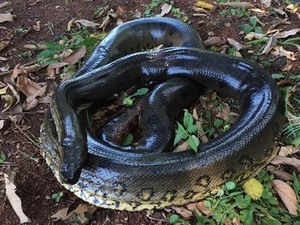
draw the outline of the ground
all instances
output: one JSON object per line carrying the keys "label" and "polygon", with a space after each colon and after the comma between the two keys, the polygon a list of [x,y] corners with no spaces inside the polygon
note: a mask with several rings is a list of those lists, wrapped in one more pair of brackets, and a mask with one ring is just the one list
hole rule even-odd
{"label": "ground", "polygon": [[[70,211],[79,205],[85,203],[63,189],[56,180],[45,162],[39,154],[39,147],[34,138],[38,138],[40,126],[43,121],[48,104],[39,104],[39,106],[24,113],[24,118],[20,125],[14,125],[6,119],[4,125],[0,132],[0,151],[6,155],[5,164],[0,164],[0,170],[5,171],[8,167],[15,172],[17,195],[22,199],[22,207],[25,213],[31,220],[33,224],[51,224],[55,222],[50,217],[62,208],[69,207]],[[38,43],[42,41],[59,40],[62,34],[66,33],[68,23],[72,18],[92,20],[96,9],[103,5],[106,1],[89,1],[80,0],[76,1],[46,0],[33,0],[27,1],[13,0],[11,5],[1,9],[0,13],[6,13],[10,11],[15,15],[14,22],[0,23],[0,41],[10,40],[9,46],[1,51],[1,56],[8,59],[0,62],[0,68],[7,64],[13,69],[17,65],[34,61],[35,55],[25,57],[21,54],[24,50],[23,45],[30,43]],[[211,35],[220,37],[224,40],[231,38],[240,42],[243,38],[240,26],[249,21],[249,17],[235,17],[221,16],[219,12],[225,8],[220,8],[201,16],[193,16],[196,12],[192,9],[195,1],[189,0],[175,1],[175,5],[190,18],[191,25],[198,31],[204,41]],[[101,224],[105,225],[114,224],[167,224],[164,215],[168,215],[168,211],[157,211],[153,214],[146,212],[136,212],[132,213],[123,211],[109,210],[98,208],[92,216],[90,224]],[[133,19],[137,12],[143,13],[146,6],[152,2],[148,0],[118,1],[107,1],[108,8],[116,11],[122,9],[120,17],[124,22]],[[0,183],[0,224],[19,224],[19,219],[10,204],[5,195],[4,180],[1,174]],[[296,15],[289,14],[289,22],[280,27],[287,30],[298,27],[299,19]],[[48,73],[44,70],[27,75],[36,82],[44,81]],[[57,204],[51,196],[55,193],[63,192],[64,194]],[[296,63],[291,70],[294,74],[299,73],[299,61],[297,67]],[[273,19],[278,21],[278,16],[269,19],[265,17],[263,23],[270,23]],[[34,31],[33,26],[40,20],[40,31]],[[116,25],[116,21],[112,20],[106,29],[109,30]],[[256,1],[250,1],[258,8],[264,8]],[[270,73],[278,72],[274,67],[268,69]],[[67,222],[58,221],[56,224],[72,223],[68,220]],[[101,23],[104,15],[95,21]],[[277,7],[284,3],[277,1]],[[5,75],[0,75],[1,82]],[[3,119],[3,114],[0,114],[0,119]]]}

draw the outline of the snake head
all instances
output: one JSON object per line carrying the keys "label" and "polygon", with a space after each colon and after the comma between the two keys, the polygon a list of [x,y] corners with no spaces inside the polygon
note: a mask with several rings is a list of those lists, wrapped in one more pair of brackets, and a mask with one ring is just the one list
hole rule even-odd
{"label": "snake head", "polygon": [[81,172],[81,166],[78,166],[76,162],[62,162],[62,163],[60,166],[60,176],[61,180],[65,183],[74,184],[78,182]]}
{"label": "snake head", "polygon": [[82,168],[83,165],[86,159],[86,152],[84,151],[80,151],[80,149],[77,145],[77,147],[70,149],[69,147],[65,147],[65,148],[61,147],[60,156],[60,164],[59,169],[60,167],[59,173],[60,171],[60,177],[63,183],[75,184],[79,180]]}

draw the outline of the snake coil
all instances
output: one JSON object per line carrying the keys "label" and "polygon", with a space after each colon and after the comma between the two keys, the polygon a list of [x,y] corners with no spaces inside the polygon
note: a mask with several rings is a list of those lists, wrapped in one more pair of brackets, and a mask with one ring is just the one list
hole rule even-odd
{"label": "snake coil", "polygon": [[[179,205],[198,200],[213,193],[219,186],[229,179],[237,180],[246,178],[266,162],[274,152],[273,143],[284,123],[283,105],[276,84],[268,73],[261,68],[246,60],[203,50],[201,39],[191,27],[177,20],[169,18],[147,18],[124,23],[113,30],[98,46],[90,58],[72,79],[61,84],[53,95],[50,109],[41,128],[42,147],[41,152],[58,180],[66,188],[87,202],[101,207],[131,211],[144,209],[161,208],[174,204]],[[178,152],[169,152],[170,145],[163,142],[172,140],[172,119],[167,119],[177,107],[186,107],[201,90],[204,85],[219,92],[226,93],[238,100],[240,107],[240,115],[237,121],[228,131],[211,141],[200,145],[197,155],[190,151]],[[121,147],[104,138],[98,138],[85,128],[76,111],[77,107],[84,103],[103,102],[109,97],[134,85],[149,82],[160,83],[148,97],[141,121],[143,125],[145,140],[134,147]],[[139,52],[162,44],[165,48],[161,50]],[[166,113],[169,107],[174,107]]]}

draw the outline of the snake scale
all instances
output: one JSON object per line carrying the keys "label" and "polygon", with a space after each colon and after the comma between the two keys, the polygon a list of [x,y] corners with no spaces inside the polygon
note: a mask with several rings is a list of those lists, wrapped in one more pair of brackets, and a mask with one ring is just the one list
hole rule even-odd
{"label": "snake scale", "polygon": [[[162,208],[171,205],[180,205],[197,200],[214,193],[216,189],[226,181],[245,179],[266,162],[274,152],[273,144],[284,123],[284,115],[283,104],[276,84],[268,73],[258,66],[246,60],[226,55],[205,51],[200,38],[196,31],[187,24],[171,18],[144,18],[125,23],[112,30],[98,46],[89,59],[77,73],[74,78],[59,85],[52,97],[50,109],[41,128],[42,154],[56,177],[63,186],[87,202],[105,208],[133,211],[145,209]],[[163,142],[174,138],[174,126],[168,116],[174,116],[177,105],[181,110],[193,101],[195,95],[199,95],[204,86],[235,98],[240,104],[240,116],[230,129],[208,143],[200,144],[198,153],[189,150],[181,152],[170,152],[170,145]],[[135,85],[153,83],[158,84],[148,96],[139,122],[144,124],[142,140],[135,146],[122,147],[103,137],[97,138],[85,125],[79,117],[77,110],[79,106],[85,103],[104,103],[106,99]],[[111,119],[111,126],[102,129],[106,131],[123,120]],[[146,50],[162,44],[164,49],[153,51]]]}

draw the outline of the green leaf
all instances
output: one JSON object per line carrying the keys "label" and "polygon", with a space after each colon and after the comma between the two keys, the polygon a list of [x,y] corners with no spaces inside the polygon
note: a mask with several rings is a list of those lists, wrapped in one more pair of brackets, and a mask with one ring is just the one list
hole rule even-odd
{"label": "green leaf", "polygon": [[147,94],[149,90],[148,88],[141,88],[137,90],[132,96],[141,96]]}
{"label": "green leaf", "polygon": [[184,109],[184,113],[183,124],[185,128],[189,128],[188,127],[193,125],[194,120],[192,116],[193,115],[189,113],[187,109]]}
{"label": "green leaf", "polygon": [[293,187],[296,193],[300,194],[300,182],[296,174],[296,173],[293,172]]}
{"label": "green leaf", "polygon": [[214,212],[213,217],[217,222],[221,222],[221,221],[223,217],[223,212],[222,208],[217,208]]}
{"label": "green leaf", "polygon": [[226,189],[230,191],[231,190],[235,189],[236,185],[234,182],[230,181],[225,183]]}
{"label": "green leaf", "polygon": [[198,127],[196,125],[192,125],[188,127],[187,128],[188,133],[192,134],[198,130]]}
{"label": "green leaf", "polygon": [[221,127],[223,124],[223,120],[221,119],[216,119],[214,122],[214,126],[217,128]]}
{"label": "green leaf", "polygon": [[237,196],[236,201],[237,206],[241,209],[244,209],[248,207],[251,202],[251,200],[250,196],[246,195],[243,199],[243,196],[241,195],[239,196]]}
{"label": "green leaf", "polygon": [[2,152],[0,154],[0,164],[4,163],[6,159],[6,155]]}
{"label": "green leaf", "polygon": [[249,20],[253,27],[256,27],[257,22],[257,18],[254,16],[255,17],[250,17],[250,19]]}
{"label": "green leaf", "polygon": [[132,144],[133,139],[133,135],[129,133],[124,139],[122,145],[122,146],[126,146]]}
{"label": "green leaf", "polygon": [[133,105],[134,98],[128,97],[127,97],[123,99],[123,104],[129,106]]}
{"label": "green leaf", "polygon": [[239,217],[243,223],[247,224],[248,225],[252,225],[253,223],[253,216],[251,211],[247,209],[243,210],[241,210],[240,213],[240,217]]}
{"label": "green leaf", "polygon": [[282,74],[272,74],[272,78],[275,79],[285,78],[286,77]]}
{"label": "green leaf", "polygon": [[176,145],[179,141],[187,139],[189,135],[188,136],[188,132],[185,129],[181,124],[177,122],[178,128],[174,141],[174,145]]}
{"label": "green leaf", "polygon": [[300,144],[300,137],[299,137],[295,139],[291,142],[291,143],[296,146],[299,146]]}
{"label": "green leaf", "polygon": [[62,196],[64,195],[63,192],[60,192],[52,194],[52,200],[53,198],[56,202],[57,203],[60,201]]}
{"label": "green leaf", "polygon": [[261,27],[255,27],[254,31],[256,32],[254,33],[263,34],[263,31]]}
{"label": "green leaf", "polygon": [[270,203],[268,204],[274,205],[274,206],[279,204],[279,203],[276,197],[271,197],[266,200]]}
{"label": "green leaf", "polygon": [[247,34],[251,32],[254,28],[253,26],[252,28],[252,26],[248,24],[244,24],[243,26],[243,30],[245,34]]}
{"label": "green leaf", "polygon": [[174,224],[178,222],[180,218],[179,217],[178,215],[174,214],[170,216],[169,221],[170,224]]}
{"label": "green leaf", "polygon": [[196,135],[191,135],[190,137],[189,135],[188,142],[189,145],[196,153],[198,150],[197,146],[198,147],[200,143],[200,142],[198,138],[199,137],[194,136]]}

